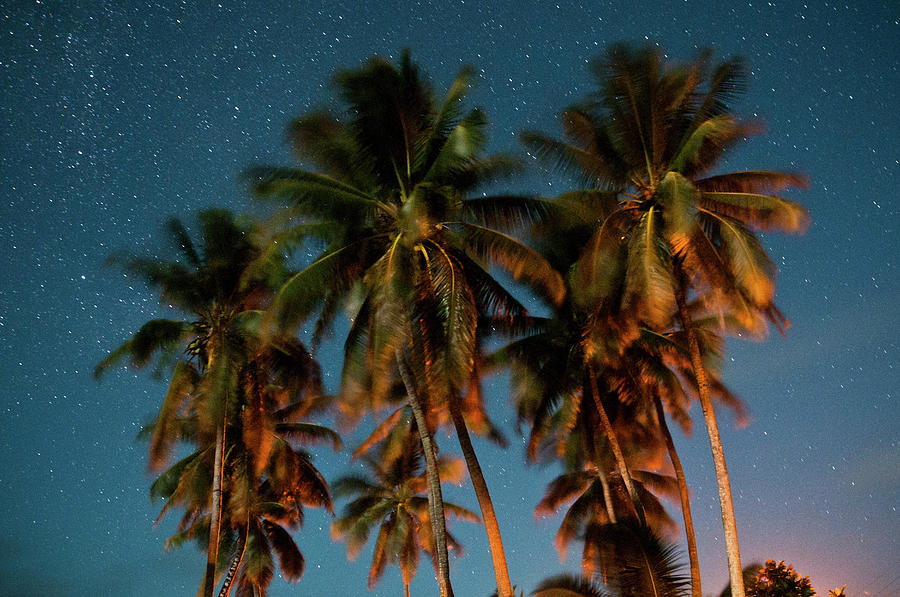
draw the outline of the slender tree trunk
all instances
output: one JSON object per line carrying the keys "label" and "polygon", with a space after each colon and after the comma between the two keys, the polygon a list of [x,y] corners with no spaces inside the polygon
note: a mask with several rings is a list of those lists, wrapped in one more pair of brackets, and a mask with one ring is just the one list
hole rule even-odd
{"label": "slender tree trunk", "polygon": [[408,399],[416,421],[426,463],[426,473],[428,484],[428,500],[434,545],[434,558],[441,597],[453,597],[449,574],[449,562],[446,539],[446,527],[440,479],[438,473],[435,447],[416,388],[413,377],[407,366],[402,353],[398,351],[396,356],[399,372],[407,392]]}
{"label": "slender tree trunk", "polygon": [[404,597],[410,597],[409,583],[405,581],[404,582]]}
{"label": "slender tree trunk", "polygon": [[645,514],[640,498],[634,485],[622,451],[605,409],[600,398],[596,374],[593,364],[587,364],[591,393],[599,415],[604,434],[609,442],[618,468],[630,497],[639,521],[641,525],[647,526]]}
{"label": "slender tree trunk", "polygon": [[613,504],[612,494],[610,489],[609,482],[596,442],[593,437],[589,437],[588,449],[595,465],[597,469],[597,476],[600,483],[603,496],[605,510],[609,521],[612,525],[617,523],[617,518]]}
{"label": "slender tree trunk", "polygon": [[597,464],[598,468],[598,478],[600,482],[602,491],[604,498],[606,512],[610,523],[615,524],[617,523],[617,519],[612,501],[612,496],[606,474],[602,469],[602,465],[598,462]]}
{"label": "slender tree trunk", "polygon": [[231,591],[232,585],[239,567],[242,561],[246,549],[246,545],[249,531],[249,518],[248,520],[240,551],[233,557],[228,569],[222,586],[218,595],[218,597],[228,597]]}
{"label": "slender tree trunk", "polygon": [[658,395],[654,395],[653,400],[660,429],[664,437],[670,459],[673,465],[679,490],[687,543],[691,576],[692,597],[701,597],[701,582],[698,555],[694,529],[692,518],[689,493],[682,466],[666,421],[662,403]]}
{"label": "slender tree trunk", "polygon": [[480,508],[485,525],[499,597],[514,597],[510,581],[503,544],[498,522],[488,488],[471,441],[465,421],[460,411],[458,402],[451,397],[448,402],[452,420],[456,430],[460,445]]}
{"label": "slender tree trunk", "polygon": [[686,292],[687,284],[684,271],[676,264],[676,275],[678,287],[676,291],[676,300],[682,325],[687,334],[692,365],[697,382],[700,401],[712,452],[717,481],[732,594],[733,597],[745,597],[737,531],[730,485],[724,454],[709,390],[708,376],[703,363],[698,341],[686,303]]}
{"label": "slender tree trunk", "polygon": [[217,431],[215,449],[213,485],[210,514],[210,528],[205,579],[204,596],[212,597],[214,590],[216,565],[217,561],[221,518],[222,471],[224,455],[224,420],[222,426],[218,427]]}

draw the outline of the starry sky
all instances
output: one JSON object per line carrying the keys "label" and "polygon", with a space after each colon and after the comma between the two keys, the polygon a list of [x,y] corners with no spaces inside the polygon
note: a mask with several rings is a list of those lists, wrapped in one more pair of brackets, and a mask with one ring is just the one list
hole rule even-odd
{"label": "starry sky", "polygon": [[[895,2],[724,2],[708,0],[563,3],[533,0],[382,2],[127,2],[14,0],[0,3],[0,376],[0,505],[5,510],[0,541],[0,595],[45,596],[193,594],[202,574],[203,556],[192,545],[168,554],[161,549],[175,522],[152,526],[159,506],[149,504],[145,447],[134,436],[156,411],[164,388],[141,373],[122,371],[96,384],[91,368],[147,319],[167,314],[147,288],[102,265],[111,250],[126,249],[162,256],[160,226],[170,214],[189,219],[200,207],[223,206],[242,213],[253,208],[237,177],[250,164],[290,164],[282,134],[289,119],[333,98],[328,81],[336,68],[356,66],[375,53],[396,59],[405,47],[443,89],[466,62],[480,72],[471,102],[485,108],[491,121],[491,151],[519,151],[517,132],[528,128],[557,133],[557,113],[592,88],[586,64],[613,41],[658,42],[672,59],[690,59],[699,47],[714,46],[718,57],[743,54],[752,66],[751,89],[735,108],[739,115],[766,120],[767,132],[734,153],[723,167],[798,170],[811,176],[812,188],[788,195],[809,208],[814,224],[804,237],[766,237],[764,242],[780,269],[777,301],[793,322],[786,338],[775,336],[764,343],[729,342],[725,380],[752,408],[752,422],[739,430],[726,412],[720,420],[731,477],[744,563],[783,558],[809,577],[820,595],[846,582],[852,596],[888,597],[900,591],[900,418],[898,414],[898,257],[896,189],[900,181],[897,58],[900,54],[900,12]],[[490,411],[512,440],[509,450],[476,444],[498,509],[513,582],[530,591],[542,577],[578,567],[575,555],[561,564],[551,544],[559,519],[534,520],[532,511],[555,468],[524,467],[503,378],[490,382]],[[347,564],[343,545],[328,540],[329,515],[311,509],[297,539],[309,566],[300,584],[292,587],[276,576],[269,595],[400,595],[399,574],[391,568],[373,593],[364,588],[370,550]],[[705,593],[719,593],[727,577],[713,467],[700,421],[692,438],[677,437],[693,499]],[[484,534],[476,526],[457,522],[451,528],[468,550],[451,568],[457,596],[488,596],[493,582]],[[571,188],[567,180],[535,173],[511,183],[511,190],[553,196]],[[330,480],[349,471],[348,454],[320,452],[315,462]],[[320,356],[334,390],[339,351],[337,340],[323,347]],[[437,592],[426,562],[413,582],[413,595]],[[469,487],[449,487],[447,499],[478,508]],[[438,437],[446,452],[459,452],[453,438]]]}

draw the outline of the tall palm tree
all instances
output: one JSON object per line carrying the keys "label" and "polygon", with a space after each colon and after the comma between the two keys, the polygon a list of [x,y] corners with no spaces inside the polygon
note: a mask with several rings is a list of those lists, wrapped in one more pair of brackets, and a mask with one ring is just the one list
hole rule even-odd
{"label": "tall palm tree", "polygon": [[[368,588],[373,590],[388,564],[397,564],[400,568],[404,589],[404,595],[409,596],[409,585],[417,569],[420,551],[424,551],[434,558],[427,498],[423,496],[427,489],[427,480],[424,473],[421,443],[412,425],[406,425],[394,436],[405,436],[401,451],[394,450],[393,437],[383,443],[377,456],[368,455],[363,458],[369,474],[344,476],[334,483],[335,496],[353,498],[332,525],[332,538],[347,540],[348,557],[354,559],[365,544],[374,528],[379,527],[368,578]],[[464,475],[463,462],[441,456],[438,460],[439,474],[442,482],[460,482]],[[445,514],[451,514],[460,519],[479,522],[477,515],[458,505],[444,502]],[[448,546],[459,556],[463,552],[460,544],[448,533]]]}
{"label": "tall palm tree", "polygon": [[[355,299],[353,322],[346,344],[341,396],[347,400],[365,399],[379,405],[398,375],[404,384],[422,442],[429,484],[429,503],[441,596],[451,595],[435,448],[425,412],[453,404],[473,366],[478,316],[483,313],[502,323],[525,309],[486,272],[487,263],[501,264],[517,278],[529,280],[554,302],[561,298],[562,286],[558,276],[536,252],[497,229],[534,221],[543,208],[541,201],[518,197],[466,198],[478,185],[510,170],[510,160],[501,156],[484,156],[486,118],[480,110],[460,112],[473,70],[463,68],[441,103],[406,52],[397,66],[376,56],[358,70],[339,72],[335,81],[348,113],[343,117],[316,111],[294,122],[291,131],[294,151],[323,173],[291,169],[256,169],[249,171],[257,194],[288,197],[292,203],[280,216],[294,225],[276,237],[278,250],[316,238],[327,247],[318,258],[285,284],[273,302],[273,321],[289,329],[318,309],[317,334],[326,329],[342,300]],[[498,587],[503,597],[512,594],[499,529],[475,455],[461,433],[461,445],[485,521]],[[449,412],[462,431],[459,408]]]}
{"label": "tall palm tree", "polygon": [[[692,594],[697,597],[701,594],[700,573],[687,484],[665,417],[666,409],[686,434],[692,425],[687,413],[690,406],[689,388],[695,394],[696,384],[684,335],[676,331],[661,333],[637,326],[619,313],[607,313],[607,318],[589,317],[582,341],[587,351],[603,357],[602,375],[623,403],[636,404],[655,413],[633,413],[645,419],[644,426],[656,423],[672,464],[678,484],[687,543],[692,582]],[[554,201],[554,207],[533,232],[541,241],[540,249],[558,269],[570,270],[595,231],[597,222],[603,222],[616,208],[615,194],[607,191],[583,190],[563,194]],[[744,404],[729,392],[719,377],[718,368],[723,360],[724,343],[718,332],[723,322],[734,325],[729,317],[715,317],[695,321],[714,399],[735,410],[738,422],[745,418]],[[543,386],[549,372],[561,371],[561,364],[552,360],[567,342],[562,337],[547,353],[549,366],[519,384],[520,390],[531,392]],[[539,424],[532,427],[532,447],[543,437],[543,424],[548,420],[544,411],[538,406]],[[520,403],[520,417],[540,403],[533,398]],[[520,358],[526,370],[540,362]],[[532,342],[539,352],[549,345],[544,341]],[[553,380],[548,387],[561,388],[566,385]],[[542,331],[544,335],[560,328],[557,324]],[[566,447],[562,443],[556,451],[561,458]],[[608,520],[615,522],[614,512],[608,512]],[[611,271],[610,280],[615,285],[616,273]],[[578,297],[580,292],[576,288],[569,296]],[[578,340],[572,337],[570,343]]]}
{"label": "tall palm tree", "polygon": [[[142,326],[133,337],[111,352],[95,369],[96,377],[123,361],[140,368],[155,362],[157,372],[171,371],[170,383],[150,434],[150,471],[158,471],[166,465],[178,441],[190,441],[200,448],[169,471],[190,470],[199,484],[181,490],[177,482],[171,491],[184,493],[184,500],[172,500],[187,508],[182,524],[186,536],[195,536],[198,528],[208,528],[207,559],[202,595],[209,596],[213,594],[223,518],[225,451],[229,422],[242,410],[242,373],[257,351],[256,330],[259,311],[272,295],[274,287],[287,278],[288,271],[278,259],[270,259],[264,278],[249,270],[262,254],[252,242],[249,224],[237,222],[231,213],[223,210],[205,210],[198,215],[201,243],[197,248],[184,225],[177,219],[169,220],[168,232],[180,252],[180,260],[169,262],[127,255],[117,255],[110,260],[159,290],[161,301],[180,310],[188,320],[153,319]],[[166,488],[175,480],[163,474]],[[205,504],[197,503],[205,496]]]}
{"label": "tall palm tree", "polygon": [[709,391],[709,384],[689,305],[691,296],[737,315],[749,332],[764,333],[767,319],[781,329],[787,322],[773,304],[775,268],[753,230],[799,232],[808,225],[808,214],[801,206],[773,195],[783,189],[807,184],[803,177],[788,173],[756,170],[710,175],[720,157],[760,127],[740,121],[731,114],[729,103],[745,89],[746,70],[740,58],[718,64],[708,78],[709,53],[704,53],[687,67],[667,66],[659,49],[651,46],[635,49],[618,44],[608,51],[605,59],[592,63],[600,88],[590,101],[562,113],[567,143],[538,133],[526,133],[522,140],[540,156],[554,158],[559,166],[577,173],[588,187],[602,189],[617,199],[616,209],[603,221],[585,247],[575,274],[581,302],[627,313],[635,321],[654,329],[666,328],[675,313],[685,330],[716,471],[730,575],[736,596],[743,597],[739,548],[727,471]]}

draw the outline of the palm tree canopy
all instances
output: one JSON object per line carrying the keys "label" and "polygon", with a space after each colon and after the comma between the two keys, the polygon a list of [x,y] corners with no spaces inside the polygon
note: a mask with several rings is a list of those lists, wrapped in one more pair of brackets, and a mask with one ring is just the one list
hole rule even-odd
{"label": "palm tree canopy", "polygon": [[[515,239],[511,233],[541,217],[548,202],[530,197],[467,197],[478,186],[510,171],[514,162],[505,156],[484,155],[487,119],[478,108],[463,113],[463,100],[473,75],[472,68],[463,68],[443,99],[438,100],[430,84],[405,52],[397,65],[376,56],[359,69],[340,72],[334,80],[346,112],[338,116],[320,110],[297,120],[290,129],[294,153],[323,172],[259,167],[248,172],[257,195],[287,198],[290,204],[282,218],[290,223],[287,231],[276,237],[278,249],[316,239],[326,247],[315,261],[290,279],[277,295],[271,313],[280,326],[292,327],[318,309],[317,335],[324,332],[341,301],[355,297],[354,322],[347,345],[348,356],[363,356],[360,371],[383,371],[414,330],[422,357],[412,364],[428,363],[428,370],[417,373],[436,397],[467,380],[474,361],[475,329],[482,313],[502,326],[525,312],[521,305],[486,272],[490,262],[531,283],[554,303],[562,294],[561,278],[537,252]],[[349,358],[344,381],[348,381],[359,358]],[[383,398],[389,387],[374,383],[374,397]]]}
{"label": "palm tree canopy", "polygon": [[523,141],[537,156],[551,160],[559,167],[576,175],[586,187],[608,190],[618,195],[618,207],[605,217],[588,242],[574,271],[579,300],[593,304],[613,303],[617,309],[651,325],[666,325],[674,310],[673,258],[682,262],[697,290],[717,291],[704,294],[711,302],[727,305],[747,329],[762,334],[765,316],[779,326],[786,323],[773,305],[775,268],[753,231],[802,232],[809,224],[808,212],[798,204],[773,195],[783,189],[806,186],[806,179],[798,174],[764,170],[711,174],[718,162],[735,145],[761,129],[756,123],[742,122],[731,113],[731,104],[746,88],[747,69],[742,59],[734,58],[711,67],[709,52],[703,52],[690,64],[673,66],[665,62],[659,48],[616,45],[601,59],[591,64],[599,89],[584,103],[567,109],[562,115],[565,142],[534,131],[523,134]]}
{"label": "palm tree canopy", "polygon": [[[271,259],[268,269],[251,271],[251,265],[259,259],[262,251],[252,242],[251,222],[238,220],[229,211],[213,209],[198,213],[200,244],[195,244],[185,225],[178,219],[170,219],[165,229],[181,257],[172,261],[122,254],[112,256],[109,262],[144,281],[159,292],[160,301],[179,310],[185,320],[155,319],[143,325],[132,337],[110,353],[95,369],[96,378],[124,361],[137,369],[153,364],[155,375],[170,372],[169,386],[151,431],[150,470],[159,470],[168,460],[176,443],[181,440],[195,441],[199,432],[208,438],[215,437],[215,421],[220,421],[225,408],[236,408],[239,382],[237,373],[260,343],[256,336],[260,310],[278,283],[286,280],[288,271],[283,261]],[[226,406],[224,396],[230,396],[232,404]]]}

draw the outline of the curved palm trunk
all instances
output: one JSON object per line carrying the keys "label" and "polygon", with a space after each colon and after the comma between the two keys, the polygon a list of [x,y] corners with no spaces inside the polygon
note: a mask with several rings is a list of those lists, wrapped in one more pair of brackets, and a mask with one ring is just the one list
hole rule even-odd
{"label": "curved palm trunk", "polygon": [[604,502],[604,506],[608,519],[609,523],[616,524],[617,519],[613,505],[612,496],[607,475],[601,462],[599,451],[595,442],[592,437],[588,437],[589,445],[588,451],[597,469],[597,476],[600,483]]}
{"label": "curved palm trunk", "polygon": [[698,555],[695,534],[692,518],[689,493],[682,466],[666,421],[663,407],[659,395],[654,395],[653,400],[660,429],[663,434],[666,444],[668,453],[674,469],[679,490],[687,543],[691,576],[692,597],[701,597],[701,582]]}
{"label": "curved palm trunk", "polygon": [[684,272],[676,264],[676,275],[677,281],[676,300],[681,321],[688,338],[691,361],[698,387],[698,391],[713,458],[719,495],[731,587],[733,597],[745,597],[744,587],[736,525],[729,479],[721,441],[711,399],[707,374],[703,364],[699,345],[686,304],[686,282]]}
{"label": "curved palm trunk", "polygon": [[404,356],[398,351],[396,356],[399,372],[407,392],[408,399],[416,421],[426,463],[426,475],[428,483],[428,496],[429,512],[434,542],[434,557],[438,583],[441,597],[453,597],[452,589],[449,576],[449,562],[446,535],[447,535],[440,479],[438,473],[436,458],[436,452],[431,434],[428,429],[427,422],[414,383],[412,376],[404,360]]}
{"label": "curved palm trunk", "polygon": [[641,525],[646,526],[646,519],[644,510],[639,496],[634,485],[622,451],[605,409],[601,402],[595,369],[591,363],[587,365],[590,384],[590,388],[594,403],[599,415],[604,434],[609,442],[618,468],[630,497],[639,521]]}
{"label": "curved palm trunk", "polygon": [[207,553],[207,559],[204,590],[203,595],[207,597],[212,597],[214,591],[216,564],[218,556],[218,551],[221,517],[222,471],[224,455],[224,421],[222,426],[218,427],[217,431],[215,449],[213,484],[210,514],[210,532]]}
{"label": "curved palm trunk", "polygon": [[218,594],[218,597],[228,597],[231,591],[232,585],[238,569],[242,561],[246,549],[247,537],[249,530],[249,519],[243,539],[240,552],[233,557],[228,569],[222,586]]}
{"label": "curved palm trunk", "polygon": [[466,424],[459,409],[458,403],[451,398],[449,402],[449,408],[451,416],[479,505],[485,525],[499,597],[514,597],[510,581],[503,544],[498,522],[488,488],[470,438]]}
{"label": "curved palm trunk", "polygon": [[604,498],[606,512],[610,523],[615,524],[617,523],[617,519],[612,501],[612,496],[606,474],[598,463],[598,478],[600,482],[602,491]]}

